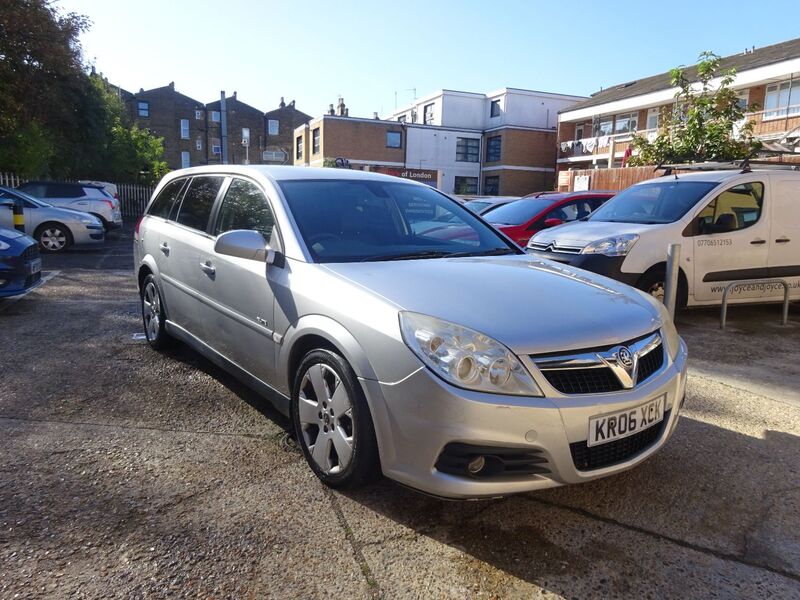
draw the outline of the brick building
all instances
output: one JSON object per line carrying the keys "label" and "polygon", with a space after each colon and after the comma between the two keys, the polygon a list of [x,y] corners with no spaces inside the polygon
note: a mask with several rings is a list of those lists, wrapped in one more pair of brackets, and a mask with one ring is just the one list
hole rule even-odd
{"label": "brick building", "polygon": [[263,164],[293,164],[294,132],[296,128],[310,121],[311,117],[297,109],[294,100],[286,104],[282,97],[278,108],[264,113],[265,131],[265,145],[262,155]]}
{"label": "brick building", "polygon": [[139,127],[148,129],[154,134],[164,139],[164,158],[169,168],[175,169],[191,165],[206,164],[205,144],[206,128],[205,105],[201,102],[176,91],[173,81],[169,85],[149,90],[140,89],[138,93],[124,96],[124,101],[131,118]]}
{"label": "brick building", "polygon": [[[235,90],[233,95],[225,99],[224,105],[221,99],[206,105],[208,135],[208,164],[219,164],[223,163],[234,164],[261,164],[265,141],[264,113],[258,109],[240,101]],[[227,131],[223,134],[223,124],[225,124]]]}
{"label": "brick building", "polygon": [[[558,118],[558,169],[619,166],[634,135],[642,135],[651,139],[657,136],[664,112],[674,110],[677,88],[672,86],[669,72],[608,87],[561,111]],[[744,105],[756,105],[760,108],[746,115],[746,119],[754,121],[754,135],[762,141],[767,149],[794,152],[800,149],[800,38],[766,47],[749,49],[742,53],[722,58],[720,66],[724,69],[736,68],[736,75],[732,86]],[[690,81],[696,76],[696,66],[684,70]]]}
{"label": "brick building", "polygon": [[584,98],[529,90],[505,88],[489,94],[443,90],[425,97],[383,119],[350,118],[342,99],[336,109],[295,130],[294,163],[321,167],[327,159],[346,158],[352,167],[389,173],[426,182],[448,193],[500,195],[521,195],[536,191],[552,189],[555,181],[557,111]]}

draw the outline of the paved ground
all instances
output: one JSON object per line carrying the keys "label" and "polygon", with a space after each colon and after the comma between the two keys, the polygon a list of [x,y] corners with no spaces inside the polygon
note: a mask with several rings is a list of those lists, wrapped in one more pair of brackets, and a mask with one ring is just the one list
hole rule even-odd
{"label": "paved ground", "polygon": [[131,272],[130,237],[124,236],[100,251],[44,258],[50,281],[21,300],[0,304],[0,597],[195,597],[514,598],[563,597],[800,598],[800,310],[793,306],[790,327],[778,327],[778,307],[732,308],[727,333],[717,331],[716,311],[692,312],[679,320],[693,356],[685,415],[669,446],[634,471],[595,483],[485,502],[447,502],[429,498],[384,481],[357,493],[332,493],[317,482],[286,434],[286,422],[253,393],[185,347],[160,355],[131,336],[140,330],[140,316]]}

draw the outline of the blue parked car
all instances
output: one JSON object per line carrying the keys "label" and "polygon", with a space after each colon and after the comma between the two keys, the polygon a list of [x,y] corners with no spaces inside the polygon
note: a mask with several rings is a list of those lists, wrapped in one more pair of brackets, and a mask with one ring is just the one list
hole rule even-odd
{"label": "blue parked car", "polygon": [[18,295],[36,287],[42,283],[41,276],[42,263],[37,242],[31,237],[17,230],[0,227],[0,297],[5,297]]}

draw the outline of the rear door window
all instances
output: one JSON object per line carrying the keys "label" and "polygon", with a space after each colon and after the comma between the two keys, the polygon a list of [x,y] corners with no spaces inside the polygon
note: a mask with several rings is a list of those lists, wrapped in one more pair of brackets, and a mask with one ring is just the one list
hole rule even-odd
{"label": "rear door window", "polygon": [[204,176],[202,177],[195,177],[190,181],[188,189],[185,193],[176,218],[177,222],[188,227],[201,231],[206,230],[213,205],[224,179],[222,176]]}
{"label": "rear door window", "polygon": [[180,193],[186,183],[186,179],[177,179],[165,185],[151,205],[148,211],[148,215],[164,218],[168,219],[174,203],[180,197]]}
{"label": "rear door window", "polygon": [[57,183],[47,184],[46,185],[45,193],[47,198],[78,198],[84,196],[83,187],[73,184]]}

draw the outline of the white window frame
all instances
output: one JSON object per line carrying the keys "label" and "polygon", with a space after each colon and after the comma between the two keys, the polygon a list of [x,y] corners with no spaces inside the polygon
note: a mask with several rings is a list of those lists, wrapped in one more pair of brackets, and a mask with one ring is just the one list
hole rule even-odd
{"label": "white window frame", "polygon": [[241,132],[242,134],[242,140],[244,141],[246,140],[249,144],[250,138],[250,128],[248,127],[243,127]]}
{"label": "white window frame", "polygon": [[428,125],[433,125],[435,118],[435,103],[430,103],[423,106],[423,124]]}
{"label": "white window frame", "polygon": [[[386,147],[393,149],[402,148],[402,132],[396,131],[386,131]],[[390,136],[397,136],[397,144],[390,144]]]}
{"label": "white window frame", "polygon": [[[763,119],[765,121],[776,119],[791,117],[800,116],[800,79],[790,79],[767,85],[765,92]],[[768,105],[770,94],[775,94],[777,91],[777,103],[774,108],[769,108]],[[781,103],[781,90],[785,87],[787,92],[785,104]],[[792,96],[797,96],[796,102],[792,104]]]}
{"label": "white window frame", "polygon": [[181,154],[181,168],[188,168],[191,166],[190,153],[189,151],[182,151]]}
{"label": "white window frame", "polygon": [[201,110],[195,110],[195,120],[202,120],[203,118],[203,111]]}
{"label": "white window frame", "polygon": [[180,119],[180,135],[181,139],[189,139],[190,137],[189,132],[190,134],[189,127],[189,119]]}
{"label": "white window frame", "polygon": [[[150,105],[149,101],[137,101],[137,116],[144,118],[150,118]],[[141,114],[144,112],[145,114]]]}
{"label": "white window frame", "polygon": [[212,138],[211,144],[212,150],[212,154],[217,155],[221,155],[221,140],[218,138]]}
{"label": "white window frame", "polygon": [[221,121],[221,115],[219,111],[211,111],[211,121],[217,123]]}
{"label": "white window frame", "polygon": [[[490,100],[490,118],[496,118],[502,116],[502,108],[500,99]],[[494,107],[497,107],[497,114],[492,114]]]}
{"label": "white window frame", "polygon": [[198,138],[196,139],[196,143],[195,145],[197,150],[200,151],[202,150],[202,139]]}
{"label": "white window frame", "polygon": [[[592,133],[593,135],[600,136],[614,135],[614,119],[613,115],[608,115],[600,117],[597,123],[597,131]],[[604,126],[607,125],[607,131],[604,131]]]}
{"label": "white window frame", "polygon": [[273,119],[268,119],[268,135],[272,135],[276,136],[279,135],[279,120]]}
{"label": "white window frame", "polygon": [[[613,135],[633,135],[638,129],[638,111],[632,111],[627,113],[621,113],[614,116],[614,120]],[[633,129],[629,126],[626,131],[621,131],[618,129],[618,125],[622,119],[627,121],[629,125],[633,121]]]}
{"label": "white window frame", "polygon": [[[648,108],[646,127],[647,130],[658,129],[660,126],[660,118],[661,108],[659,107]],[[654,119],[655,123],[653,125],[652,120]]]}

